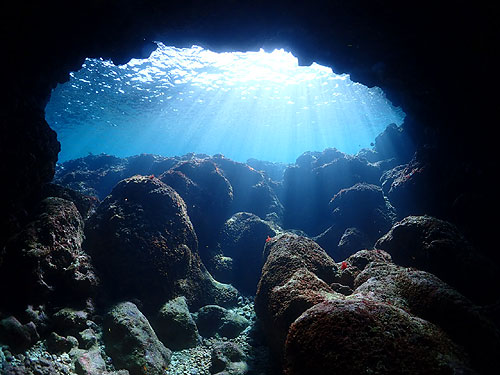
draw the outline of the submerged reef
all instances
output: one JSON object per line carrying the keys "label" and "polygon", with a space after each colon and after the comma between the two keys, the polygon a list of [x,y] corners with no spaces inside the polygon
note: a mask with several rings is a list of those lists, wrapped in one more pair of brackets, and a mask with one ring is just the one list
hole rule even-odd
{"label": "submerged reef", "polygon": [[9,239],[0,255],[0,312],[0,374],[126,375],[161,374],[342,374],[446,374],[451,373],[484,374],[499,366],[500,342],[498,312],[499,259],[463,224],[456,173],[449,171],[440,189],[430,189],[445,161],[434,162],[435,154],[421,150],[411,155],[406,147],[394,148],[394,152],[382,151],[382,145],[401,138],[399,130],[391,128],[377,138],[375,148],[349,156],[335,149],[303,153],[294,164],[285,165],[252,160],[245,164],[219,156],[189,154],[172,158],[146,154],[125,158],[94,154],[58,165],[54,181],[45,186],[25,226]]}

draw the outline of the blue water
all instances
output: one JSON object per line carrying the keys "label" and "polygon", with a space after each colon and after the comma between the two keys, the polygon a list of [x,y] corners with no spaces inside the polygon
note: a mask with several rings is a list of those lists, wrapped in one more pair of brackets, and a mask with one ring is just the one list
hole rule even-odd
{"label": "blue water", "polygon": [[405,115],[402,110],[391,105],[380,88],[369,88],[351,81],[348,74],[337,75],[329,68],[315,64],[300,68],[296,58],[283,50],[220,54],[195,46],[183,49],[171,47],[158,43],[158,47],[147,60],[132,59],[128,64],[116,66],[111,62],[100,59],[87,59],[80,70],[72,73],[70,81],[56,87],[46,108],[46,120],[57,133],[62,147],[59,162],[92,154],[107,153],[122,157],[143,153],[151,153],[169,156],[182,155],[190,152],[212,154],[221,153],[234,160],[243,162],[250,158],[272,161],[293,162],[303,151],[321,151],[328,147],[335,147],[344,152],[353,154],[366,147],[391,123],[402,124]]}

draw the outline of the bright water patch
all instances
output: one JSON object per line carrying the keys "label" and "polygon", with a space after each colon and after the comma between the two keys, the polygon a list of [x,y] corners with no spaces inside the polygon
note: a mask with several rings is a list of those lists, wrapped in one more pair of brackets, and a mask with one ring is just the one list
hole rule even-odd
{"label": "bright water patch", "polygon": [[46,120],[57,133],[62,146],[59,160],[63,161],[101,152],[123,157],[143,153],[153,153],[167,156],[182,155],[190,152],[212,154],[221,153],[234,160],[245,161],[250,158],[272,161],[293,162],[303,151],[321,151],[329,146],[353,154],[370,144],[390,123],[402,124],[405,115],[401,109],[393,107],[380,88],[370,88],[351,81],[348,74],[337,75],[329,68],[316,64],[299,68],[297,59],[293,55],[282,50],[239,53],[215,53],[197,46],[190,48],[174,48],[158,43],[158,47],[147,60],[132,59],[128,64],[117,66],[101,59],[87,59],[80,70],[72,73],[69,82],[56,87],[46,108]]}

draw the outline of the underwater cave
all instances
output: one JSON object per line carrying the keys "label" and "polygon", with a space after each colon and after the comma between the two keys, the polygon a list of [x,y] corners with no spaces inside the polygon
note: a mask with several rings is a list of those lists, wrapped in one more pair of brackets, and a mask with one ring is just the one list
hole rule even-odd
{"label": "underwater cave", "polygon": [[284,2],[189,1],[181,3],[132,0],[70,4],[59,2],[2,9],[5,88],[9,95],[2,101],[1,174],[7,177],[2,185],[0,259],[0,374],[170,375],[435,374],[493,374],[499,369],[500,331],[499,256],[493,245],[495,229],[487,214],[494,206],[496,191],[492,182],[494,137],[487,137],[495,106],[495,97],[480,94],[496,82],[473,78],[489,75],[494,66],[493,13],[488,5],[437,4],[370,1],[314,1],[304,4]]}

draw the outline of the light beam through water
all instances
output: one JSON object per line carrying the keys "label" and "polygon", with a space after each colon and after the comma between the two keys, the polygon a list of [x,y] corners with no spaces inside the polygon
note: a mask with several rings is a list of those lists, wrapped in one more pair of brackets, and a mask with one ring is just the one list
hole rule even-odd
{"label": "light beam through water", "polygon": [[292,54],[282,50],[251,52],[215,53],[197,46],[190,48],[174,48],[158,43],[158,47],[147,60],[132,59],[128,64],[116,66],[111,62],[100,59],[87,59],[79,71],[71,73],[70,81],[56,87],[46,108],[46,120],[57,133],[62,146],[59,162],[88,155],[106,153],[122,157],[143,153],[152,153],[167,156],[182,155],[190,152],[210,154],[221,153],[234,160],[243,162],[250,158],[272,161],[293,162],[304,151],[321,151],[328,147],[335,147],[341,151],[353,154],[366,147],[391,123],[402,124],[405,114],[401,109],[393,107],[380,88],[370,88],[351,81],[348,74],[334,74],[331,69],[314,63],[307,67],[300,67],[296,58]]}

